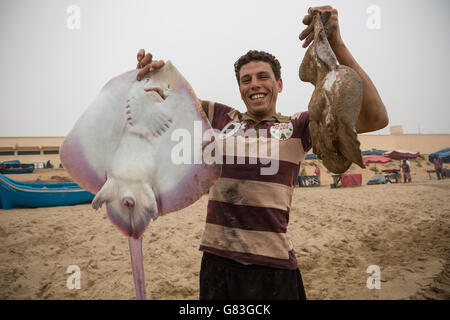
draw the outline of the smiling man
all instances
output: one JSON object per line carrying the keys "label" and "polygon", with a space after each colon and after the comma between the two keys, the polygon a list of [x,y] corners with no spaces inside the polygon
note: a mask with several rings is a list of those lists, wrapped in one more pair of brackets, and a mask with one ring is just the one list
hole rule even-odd
{"label": "smiling man", "polygon": [[[301,163],[311,147],[309,131],[309,115],[307,111],[288,116],[277,113],[277,98],[283,87],[280,64],[274,56],[266,52],[251,50],[237,60],[234,66],[241,97],[248,110],[244,113],[223,104],[207,101],[200,102],[213,128],[220,130],[225,142],[244,143],[246,150],[264,149],[268,150],[265,158],[273,158],[274,152],[279,163],[276,171],[271,174],[262,174],[262,169],[268,166],[266,159],[259,154],[247,152],[241,158],[226,149],[224,156],[232,160],[223,163],[221,176],[210,191],[205,228],[200,247],[203,253],[200,275],[200,299],[307,299],[294,249],[288,235],[288,224],[292,195]],[[357,132],[375,131],[384,127],[388,124],[387,113],[375,86],[347,49],[340,36],[337,11],[329,6],[314,8],[333,13],[324,27],[334,26],[329,37],[330,44],[339,62],[352,68],[359,74],[363,82],[363,103],[356,126]],[[152,60],[152,55],[141,49],[138,54],[139,79],[149,72],[160,68],[165,63]],[[313,32],[302,32],[305,48],[311,43]],[[268,142],[277,141],[276,151]]]}
{"label": "smiling man", "polygon": [[[237,61],[235,65],[237,79],[241,96],[247,108],[247,112],[249,116],[256,120],[261,120],[268,115],[270,116],[276,113],[276,104],[278,93],[282,92],[282,80],[280,76],[280,67],[278,61],[269,55],[262,52],[255,51],[251,51],[246,55]],[[270,64],[272,60],[275,65],[273,70]],[[265,59],[269,61],[259,60],[252,60],[255,59]]]}

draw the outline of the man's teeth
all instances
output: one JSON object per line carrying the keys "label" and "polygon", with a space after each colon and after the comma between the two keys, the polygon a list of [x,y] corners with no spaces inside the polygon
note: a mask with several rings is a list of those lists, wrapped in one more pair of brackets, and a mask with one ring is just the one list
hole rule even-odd
{"label": "man's teeth", "polygon": [[253,100],[261,98],[263,98],[266,96],[263,94],[258,94],[251,96],[252,101]]}

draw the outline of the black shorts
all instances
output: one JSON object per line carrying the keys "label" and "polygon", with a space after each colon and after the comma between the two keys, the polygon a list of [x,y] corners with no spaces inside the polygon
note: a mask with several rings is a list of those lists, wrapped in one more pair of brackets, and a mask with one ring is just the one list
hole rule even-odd
{"label": "black shorts", "polygon": [[235,261],[204,252],[201,265],[200,276],[200,300],[302,300],[306,300],[306,296],[302,280],[301,274],[299,269],[294,270],[278,269],[256,265],[245,265]]}

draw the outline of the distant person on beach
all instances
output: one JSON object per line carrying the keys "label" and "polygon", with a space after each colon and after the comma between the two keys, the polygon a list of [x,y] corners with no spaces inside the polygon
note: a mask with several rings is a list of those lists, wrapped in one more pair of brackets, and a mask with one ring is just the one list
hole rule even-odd
{"label": "distant person on beach", "polygon": [[303,164],[300,172],[300,175],[298,177],[298,183],[299,187],[303,187],[304,185],[304,180],[307,175],[306,169],[305,168]]}
{"label": "distant person on beach", "polygon": [[410,166],[409,161],[408,161],[405,159],[403,159],[401,166],[402,171],[403,173],[404,183],[409,182],[411,182]]}
{"label": "distant person on beach", "polygon": [[320,181],[321,171],[319,166],[317,165],[315,165],[315,171],[314,171],[320,186]]}
{"label": "distant person on beach", "polygon": [[433,161],[437,177],[438,180],[442,180],[440,179],[443,178],[442,170],[443,166],[443,161],[441,157],[440,159],[440,156],[436,154],[434,157]]}
{"label": "distant person on beach", "polygon": [[[210,190],[205,226],[199,249],[203,252],[200,270],[199,300],[256,299],[275,299],[292,300],[307,299],[295,252],[287,232],[292,195],[300,167],[307,152],[312,148],[309,130],[309,111],[295,113],[292,117],[277,112],[277,97],[283,88],[280,63],[272,54],[251,49],[234,63],[234,69],[240,96],[246,107],[246,112],[215,102],[203,100],[198,101],[213,128],[223,132],[232,124],[244,133],[250,130],[265,132],[268,136],[260,135],[251,143],[258,144],[269,139],[279,139],[279,169],[271,175],[261,175],[261,164],[251,164],[248,156],[243,163],[223,163],[221,176]],[[329,29],[329,43],[340,64],[349,66],[357,72],[362,80],[363,94],[361,110],[354,129],[359,133],[380,130],[388,125],[388,117],[385,107],[373,83],[348,50],[340,35],[337,10],[327,6],[312,9],[331,12],[331,16],[325,24],[325,28]],[[148,73],[160,69],[164,64],[163,60],[153,61],[153,55],[142,49],[138,51],[137,79],[141,80]],[[203,72],[203,77],[220,81],[225,75],[215,72],[214,67],[201,64],[196,67],[196,72]],[[305,38],[304,47],[308,47],[314,37],[313,29],[309,26],[304,34]],[[239,36],[250,37],[256,30],[250,28],[240,32]],[[224,139],[233,139],[238,135],[234,131]],[[279,22],[268,21],[264,23],[274,23],[274,29]],[[232,39],[226,39],[223,45],[229,44]],[[210,50],[214,55],[221,50]],[[186,55],[193,53],[187,49]]]}

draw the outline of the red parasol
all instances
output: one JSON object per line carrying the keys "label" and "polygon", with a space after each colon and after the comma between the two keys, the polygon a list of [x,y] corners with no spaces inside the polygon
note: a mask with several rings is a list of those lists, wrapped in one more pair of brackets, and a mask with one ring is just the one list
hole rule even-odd
{"label": "red parasol", "polygon": [[420,153],[419,152],[404,150],[395,150],[388,152],[384,153],[384,156],[395,160],[410,159],[414,159],[418,157],[419,157]]}
{"label": "red parasol", "polygon": [[383,156],[375,155],[364,156],[364,162],[367,163],[384,163],[391,162],[391,159]]}

